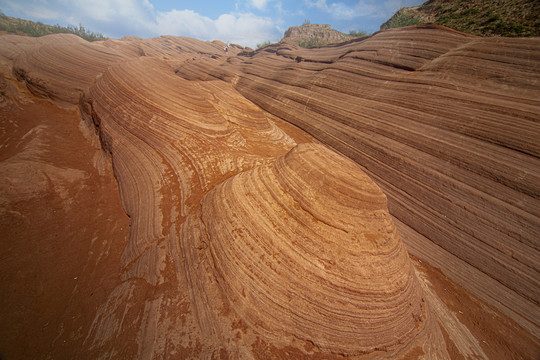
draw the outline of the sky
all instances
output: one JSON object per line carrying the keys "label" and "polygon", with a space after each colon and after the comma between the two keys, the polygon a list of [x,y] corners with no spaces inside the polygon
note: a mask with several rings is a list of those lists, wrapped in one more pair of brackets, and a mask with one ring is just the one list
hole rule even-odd
{"label": "sky", "polygon": [[58,24],[64,26],[82,24],[86,29],[116,39],[126,36],[136,36],[148,38],[164,35],[186,36],[203,40],[220,40],[254,48],[265,41],[276,42],[282,38],[285,31],[291,26],[299,26],[307,20],[313,24],[330,24],[332,28],[347,33],[351,30],[362,30],[371,33],[379,30],[380,25],[393,15],[399,8],[421,5],[426,0],[249,0],[200,0],[196,1],[170,0],[0,0],[0,10],[6,15],[40,22],[52,25]]}

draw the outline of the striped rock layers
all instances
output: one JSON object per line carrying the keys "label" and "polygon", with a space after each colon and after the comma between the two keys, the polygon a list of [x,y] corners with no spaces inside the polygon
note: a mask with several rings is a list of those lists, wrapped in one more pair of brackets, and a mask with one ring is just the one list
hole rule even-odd
{"label": "striped rock layers", "polygon": [[[201,335],[209,351],[232,341],[230,328],[236,320],[247,324],[252,335],[243,340],[247,348],[257,338],[284,347],[294,339],[310,342],[321,352],[351,355],[379,353],[381,357],[403,355],[413,346],[420,346],[424,353],[445,356],[445,347],[440,332],[422,299],[422,294],[405,249],[386,209],[386,198],[355,163],[319,145],[300,145],[282,157],[296,142],[249,103],[241,99],[227,83],[193,82],[173,77],[171,68],[158,60],[141,58],[110,67],[81,99],[80,107],[99,132],[103,147],[111,153],[124,207],[131,218],[130,238],[123,256],[123,277],[127,282],[141,277],[154,286],[175,286],[179,297],[189,293],[193,319]],[[178,273],[167,276],[167,264],[174,264]],[[101,316],[127,304],[124,300],[114,305]],[[227,316],[220,315],[224,307],[231,307]],[[201,256],[205,256],[207,267],[201,266]],[[174,291],[162,295],[168,299]],[[227,348],[233,355],[237,350]]]}
{"label": "striped rock layers", "polygon": [[[451,277],[467,289],[504,312],[540,338],[540,278],[539,274],[540,242],[540,149],[539,145],[540,89],[540,40],[536,38],[479,38],[438,25],[420,25],[395,30],[381,31],[366,39],[315,49],[302,49],[289,44],[276,44],[242,58],[236,64],[213,68],[211,63],[200,63],[208,79],[219,77],[231,81],[238,91],[265,110],[299,127],[357,162],[388,196],[390,212],[412,253],[440,267]],[[179,74],[203,72],[185,67],[178,70]]]}
{"label": "striped rock layers", "polygon": [[[118,263],[118,281],[96,309],[93,319],[77,333],[78,352],[90,357],[271,358],[341,358],[447,358],[449,354],[431,305],[439,304],[438,319],[450,319],[447,331],[454,344],[471,343],[469,355],[485,357],[478,342],[441,303],[414,271],[397,228],[413,251],[440,266],[487,299],[495,300],[533,334],[537,333],[538,295],[538,162],[537,39],[479,39],[437,26],[419,26],[378,33],[366,39],[309,51],[286,43],[248,54],[233,46],[229,55],[223,55],[220,43],[168,37],[147,40],[132,38],[94,43],[63,35],[32,39],[13,36],[0,37],[1,71],[24,83],[33,93],[77,110],[87,125],[94,128],[104,150],[112,160],[123,208],[130,218],[130,231]],[[462,70],[476,57],[475,66]]]}
{"label": "striped rock layers", "polygon": [[[285,345],[295,338],[311,342],[323,351],[345,355],[378,354],[382,357],[399,357],[413,346],[420,346],[430,358],[445,358],[446,350],[441,335],[426,307],[419,285],[406,251],[386,207],[386,197],[355,163],[317,144],[301,144],[271,164],[241,173],[220,184],[204,196],[199,214],[186,222],[189,226],[184,241],[201,250],[215,278],[193,294],[195,303],[201,303],[201,295],[216,292],[216,286],[223,293],[236,314],[259,334],[273,343]],[[204,319],[208,316],[203,314],[198,317]]]}

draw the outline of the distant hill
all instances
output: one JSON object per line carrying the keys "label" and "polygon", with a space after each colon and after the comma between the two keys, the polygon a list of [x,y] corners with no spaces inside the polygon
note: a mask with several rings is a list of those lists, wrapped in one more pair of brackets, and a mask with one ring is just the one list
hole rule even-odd
{"label": "distant hill", "polygon": [[391,28],[405,26],[419,23],[436,22],[467,33],[484,36],[496,36],[521,37],[540,36],[540,0],[500,0],[496,1],[490,0],[430,0],[420,6],[400,9],[386,22],[381,25],[381,30]]}
{"label": "distant hill", "polygon": [[6,16],[4,13],[0,12],[0,34],[10,33],[19,35],[23,35],[35,37],[58,33],[67,33],[74,34],[88,41],[95,41],[108,39],[100,33],[95,33],[90,31],[80,24],[78,27],[70,25],[66,27],[58,25],[49,25],[38,22]]}
{"label": "distant hill", "polygon": [[343,33],[331,28],[331,26],[326,24],[305,24],[303,25],[290,27],[284,34],[282,42],[292,42],[302,47],[309,48],[317,47],[337,43],[343,42],[356,38],[357,34],[352,35]]}

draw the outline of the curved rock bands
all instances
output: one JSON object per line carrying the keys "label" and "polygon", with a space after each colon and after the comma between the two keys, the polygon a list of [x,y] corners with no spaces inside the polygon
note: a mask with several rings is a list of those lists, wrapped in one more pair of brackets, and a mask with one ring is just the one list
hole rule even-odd
{"label": "curved rock bands", "polygon": [[256,107],[237,93],[228,83],[197,83],[178,78],[167,64],[155,58],[143,57],[111,66],[84,95],[80,102],[83,112],[90,117],[99,130],[104,147],[112,151],[125,209],[132,219],[132,230],[124,258],[125,265],[137,259],[152,243],[161,240],[170,232],[170,228],[174,223],[179,229],[184,218],[198,203],[203,193],[230,176],[273,159],[282,154],[296,143],[273,123]]}
{"label": "curved rock bands", "polygon": [[77,104],[80,93],[90,86],[96,76],[104,72],[109,65],[120,62],[126,59],[122,54],[98,44],[89,43],[74,35],[62,34],[61,35],[47,36],[40,39],[20,53],[14,61],[13,68],[19,80],[25,81],[31,90],[41,96],[65,103]]}
{"label": "curved rock bands", "polygon": [[387,211],[385,196],[355,163],[318,144],[301,144],[270,165],[261,166],[230,178],[206,194],[202,201],[199,219],[201,224],[193,227],[206,229],[197,233],[199,245],[212,265],[217,284],[238,316],[257,332],[277,343],[290,336],[312,342],[322,350],[347,355],[357,355],[382,350],[392,352],[426,335],[427,314],[421,291],[404,247]]}
{"label": "curved rock bands", "polygon": [[[410,242],[430,241],[468,264],[472,271],[490,276],[496,281],[480,286],[461,280],[461,285],[503,311],[539,337],[538,297],[540,293],[539,270],[540,202],[540,162],[539,133],[540,95],[539,58],[540,42],[538,38],[520,39],[501,38],[491,39],[470,36],[436,25],[421,25],[377,33],[369,38],[337,46],[306,50],[283,44],[274,46],[273,51],[259,51],[232,69],[238,78],[233,82],[239,91],[266,111],[303,129],[323,143],[336,149],[360,164],[388,196],[390,212],[421,236]],[[446,263],[439,251],[425,258],[429,262]],[[442,269],[456,274],[455,280],[467,278],[465,269]],[[499,294],[518,293],[519,305]],[[223,70],[218,68],[208,70],[211,75]]]}
{"label": "curved rock bands", "polygon": [[[90,90],[90,97],[98,100],[104,110],[111,114],[111,121],[120,121],[121,125],[132,132],[142,131],[141,129],[150,128],[161,132],[156,135],[166,136],[170,132],[185,132],[192,131],[205,132],[215,135],[227,133],[227,121],[218,114],[208,102],[210,94],[204,92],[196,91],[185,81],[171,77],[170,70],[164,63],[152,58],[141,58],[110,68],[96,83]],[[149,140],[162,141],[162,138],[155,139],[145,135]]]}
{"label": "curved rock bands", "polygon": [[[97,128],[103,148],[111,154],[124,208],[130,217],[130,240],[118,239],[118,285],[103,297],[79,353],[95,357],[168,358],[275,358],[284,353],[291,358],[342,358],[343,354],[357,359],[450,358],[437,319],[455,318],[422,288],[387,208],[406,225],[400,225],[410,237],[414,229],[430,238],[411,242],[437,261],[437,244],[479,269],[454,270],[462,278],[482,269],[498,287],[467,280],[471,286],[483,288],[532,322],[536,321],[537,303],[524,307],[523,297],[537,299],[538,197],[537,91],[538,41],[497,39],[494,44],[434,25],[378,33],[367,39],[308,51],[289,44],[273,45],[250,56],[233,56],[242,49],[233,47],[225,60],[221,43],[169,37],[143,40],[135,38],[88,43],[63,35],[30,40],[9,36],[1,39],[2,71],[12,71],[34,91],[59,103],[78,104],[82,116]],[[295,144],[314,140],[296,126],[278,121],[277,116],[297,125],[357,161],[360,165],[320,144]],[[476,338],[457,328],[446,338],[459,348],[460,337]],[[481,66],[460,71],[474,57]],[[200,78],[226,81],[194,81]],[[66,329],[65,339],[75,333]],[[84,337],[85,328],[75,330]]]}

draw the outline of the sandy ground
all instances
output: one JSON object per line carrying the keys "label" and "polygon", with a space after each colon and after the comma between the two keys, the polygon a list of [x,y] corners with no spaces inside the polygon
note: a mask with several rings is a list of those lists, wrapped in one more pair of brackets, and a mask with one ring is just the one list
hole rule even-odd
{"label": "sandy ground", "polygon": [[0,108],[1,148],[0,152],[1,164],[0,246],[2,250],[0,272],[0,359],[72,358],[73,351],[82,345],[98,305],[104,302],[111,288],[119,283],[119,257],[126,243],[129,229],[129,220],[121,207],[116,183],[108,160],[90,139],[90,133],[83,128],[76,111],[60,109],[43,100],[34,99],[26,103],[11,103]]}

